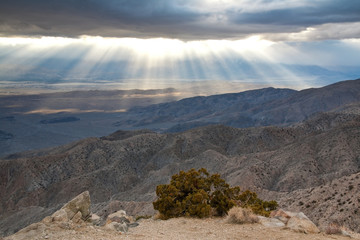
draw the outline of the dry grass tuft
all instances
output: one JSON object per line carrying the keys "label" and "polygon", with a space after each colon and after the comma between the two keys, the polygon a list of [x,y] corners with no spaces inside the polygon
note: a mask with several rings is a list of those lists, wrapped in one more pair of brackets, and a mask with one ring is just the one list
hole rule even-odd
{"label": "dry grass tuft", "polygon": [[159,212],[157,210],[156,214],[151,218],[154,220],[165,220],[167,219],[163,216],[165,215],[163,215]]}
{"label": "dry grass tuft", "polygon": [[251,223],[255,223],[259,222],[259,218],[251,211],[251,209],[244,208],[238,207],[232,207],[228,213],[228,216],[226,220],[228,223],[239,224]]}

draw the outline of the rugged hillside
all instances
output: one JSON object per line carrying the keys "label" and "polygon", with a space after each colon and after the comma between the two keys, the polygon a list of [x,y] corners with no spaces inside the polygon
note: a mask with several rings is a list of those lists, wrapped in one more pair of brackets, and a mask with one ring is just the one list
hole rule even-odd
{"label": "rugged hillside", "polygon": [[[8,233],[42,217],[85,190],[89,190],[92,196],[93,207],[100,215],[104,215],[110,201],[119,200],[119,203],[129,201],[145,202],[154,200],[156,185],[168,182],[171,175],[183,169],[206,167],[210,172],[220,172],[232,185],[239,185],[243,188],[265,189],[262,193],[264,197],[273,196],[264,192],[288,192],[288,196],[292,196],[292,192],[313,187],[321,187],[343,177],[358,173],[360,169],[360,115],[341,113],[318,114],[305,122],[292,127],[264,127],[240,129],[218,125],[203,127],[176,134],[161,134],[149,131],[137,131],[131,132],[119,131],[107,137],[87,139],[67,145],[51,149],[29,153],[22,153],[0,161],[0,228],[3,232]],[[317,221],[323,224],[334,214],[352,216],[345,223],[359,232],[359,215],[345,211],[338,213],[326,211],[316,216]],[[284,206],[293,204],[284,200],[280,194],[275,196]],[[19,220],[16,216],[26,215],[30,217]],[[360,203],[353,199],[354,207],[359,207]],[[305,203],[301,210],[309,210]],[[332,207],[334,202],[330,201],[328,207]]]}
{"label": "rugged hillside", "polygon": [[[345,225],[353,229],[357,229],[359,232],[360,220],[359,216],[360,210],[360,198],[359,194],[360,190],[360,172],[342,177],[339,178],[322,185],[305,189],[301,189],[291,192],[291,194],[285,193],[275,193],[273,197],[279,199],[281,203],[289,209],[300,210],[304,212],[308,216],[317,224],[323,226],[330,222],[335,222],[341,225]],[[268,198],[272,194],[267,194]]]}
{"label": "rugged hillside", "polygon": [[360,101],[360,79],[356,80],[339,82],[322,88],[297,91],[286,89],[278,89],[270,88],[248,91],[240,93],[217,95],[206,97],[199,97],[189,98],[174,102],[160,104],[144,107],[137,107],[130,109],[127,113],[123,113],[116,125],[127,128],[132,127],[143,127],[171,132],[176,132],[185,130],[203,125],[216,124],[222,124],[235,127],[243,127],[275,125],[284,126],[305,120],[310,116],[319,112],[326,112],[351,103],[355,103]]}

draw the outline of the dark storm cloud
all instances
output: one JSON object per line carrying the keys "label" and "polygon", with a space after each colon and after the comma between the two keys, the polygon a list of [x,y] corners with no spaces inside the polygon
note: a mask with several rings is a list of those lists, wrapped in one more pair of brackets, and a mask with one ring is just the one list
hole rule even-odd
{"label": "dark storm cloud", "polygon": [[[282,9],[275,9],[267,11],[255,12],[242,12],[242,9],[232,10],[227,12],[230,19],[237,24],[262,24],[285,25],[301,26],[305,27],[313,25],[317,25],[329,23],[335,23],[356,22],[360,21],[360,1],[354,0],[335,0],[331,1],[315,1],[306,6],[297,7]],[[263,1],[264,4],[270,1]]]}
{"label": "dark storm cloud", "polygon": [[245,0],[233,1],[217,8],[212,7],[212,1],[200,0],[57,0],[0,0],[0,35],[5,36],[17,35],[22,36],[59,36],[76,37],[82,35],[88,35],[110,37],[138,37],[142,38],[161,37],[192,39],[203,39],[238,38],[253,34],[271,33],[298,32],[310,26],[328,23],[360,22],[360,1],[344,1],[340,0],[326,1],[277,1],[273,0],[253,1]]}
{"label": "dark storm cloud", "polygon": [[180,27],[195,21],[199,18],[201,18],[201,14],[193,12],[187,9],[182,9],[180,4],[178,7],[173,1],[159,0],[111,0],[104,1],[98,0],[63,0],[59,1],[51,0],[2,0],[0,3],[0,30],[3,34],[24,35],[47,35],[66,36],[91,35],[118,36],[128,37],[140,35],[147,36],[161,34],[165,35],[175,27]]}

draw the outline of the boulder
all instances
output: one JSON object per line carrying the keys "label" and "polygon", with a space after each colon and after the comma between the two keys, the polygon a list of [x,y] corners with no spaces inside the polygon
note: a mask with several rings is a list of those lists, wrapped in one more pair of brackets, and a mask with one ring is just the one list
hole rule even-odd
{"label": "boulder", "polygon": [[287,223],[286,227],[292,230],[297,232],[308,233],[319,233],[320,231],[316,225],[304,215],[306,217],[302,217],[301,214],[300,215],[291,217]]}
{"label": "boulder", "polygon": [[77,212],[73,218],[70,220],[74,223],[81,223],[82,221],[82,215],[80,211],[78,212]]}
{"label": "boulder", "polygon": [[106,218],[110,219],[114,217],[120,217],[118,218],[125,217],[127,216],[125,211],[124,210],[120,210],[118,211],[117,211],[107,216],[109,217]]}
{"label": "boulder", "polygon": [[[314,223],[302,212],[296,212],[286,211],[282,209],[278,209],[270,213],[270,218],[272,219],[276,219],[280,221],[285,224],[286,224],[286,227],[292,230],[297,232],[310,233],[319,233],[320,231]],[[269,223],[265,221],[265,224],[269,224],[270,225],[274,223]]]}
{"label": "boulder", "polygon": [[108,216],[106,221],[105,228],[123,232],[127,232],[129,227],[135,227],[139,225],[138,223],[135,223],[132,217],[126,215],[126,213],[124,210],[120,210],[116,212],[111,214]]}
{"label": "boulder", "polygon": [[128,223],[133,223],[134,221],[133,217],[127,215],[125,211],[124,210],[120,210],[116,212],[109,215],[108,214],[107,221],[109,221],[122,223],[126,222],[124,223],[130,224]]}
{"label": "boulder", "polygon": [[284,223],[278,219],[276,218],[268,218],[260,216],[258,216],[259,220],[259,223],[263,225],[263,226],[270,227],[285,227],[285,223]]}
{"label": "boulder", "polygon": [[90,219],[93,225],[99,226],[101,223],[101,219],[98,215],[94,214],[92,214]]}
{"label": "boulder", "polygon": [[107,223],[104,227],[106,229],[115,231],[124,232],[124,233],[128,231],[128,227],[126,223],[121,223],[113,222],[109,222],[111,223]]}
{"label": "boulder", "polygon": [[128,224],[130,223],[129,219],[125,218],[127,217],[121,217],[115,216],[109,219],[113,222],[124,223]]}
{"label": "boulder", "polygon": [[292,212],[288,212],[282,209],[277,209],[279,210],[272,211],[270,214],[270,218],[274,218],[279,220],[285,224],[286,224],[291,217],[292,214],[293,216]]}
{"label": "boulder", "polygon": [[51,216],[53,221],[61,222],[65,222],[71,220],[76,216],[75,222],[79,222],[81,220],[86,220],[91,216],[90,211],[90,196],[88,191],[85,191],[64,205],[61,209],[57,211]]}
{"label": "boulder", "polygon": [[87,220],[90,216],[90,206],[91,204],[89,191],[85,191],[73,199],[62,207],[61,209],[65,210],[70,220],[79,212],[81,212],[81,217],[83,220]]}
{"label": "boulder", "polygon": [[61,209],[55,212],[55,213],[51,215],[52,219],[52,221],[59,222],[64,222],[70,220],[67,213],[64,209]]}

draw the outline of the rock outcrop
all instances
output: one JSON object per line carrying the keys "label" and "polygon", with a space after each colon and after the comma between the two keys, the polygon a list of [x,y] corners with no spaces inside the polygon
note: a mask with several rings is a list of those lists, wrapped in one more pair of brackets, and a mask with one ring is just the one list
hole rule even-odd
{"label": "rock outcrop", "polygon": [[60,209],[54,213],[50,216],[46,217],[41,221],[30,225],[19,231],[7,239],[12,240],[16,240],[39,239],[51,239],[51,235],[56,233],[58,229],[67,230],[73,230],[79,227],[83,227],[91,224],[89,220],[91,216],[90,209],[90,196],[87,190],[76,197],[66,204]]}
{"label": "rock outcrop", "polygon": [[[90,212],[90,196],[88,191],[85,191],[74,198],[57,211],[50,216],[46,217],[41,221],[30,225],[19,231],[15,234],[6,239],[11,240],[45,239],[51,239],[52,236],[58,238],[57,231],[73,231],[79,228],[92,229],[96,227],[100,228],[100,217]],[[132,217],[126,215],[126,211],[119,211],[109,215],[105,225],[101,227],[102,229],[124,233],[128,231],[129,227],[135,227],[139,224],[134,222]]]}
{"label": "rock outcrop", "polygon": [[278,219],[274,218],[270,218],[259,216],[258,215],[259,221],[259,223],[266,227],[277,228],[277,227],[282,228],[280,227],[285,227],[285,226],[284,222],[283,222]]}
{"label": "rock outcrop", "polygon": [[76,222],[80,221],[81,220],[85,221],[89,219],[91,216],[90,210],[90,206],[91,204],[89,191],[85,191],[76,197],[66,204],[59,210],[54,213],[51,217],[53,218],[53,221],[67,221],[72,220]]}
{"label": "rock outcrop", "polygon": [[304,213],[300,212],[296,212],[286,211],[282,209],[277,209],[279,210],[274,211],[270,214],[270,218],[263,218],[265,217],[260,218],[260,223],[265,226],[272,227],[285,227],[294,231],[304,233],[319,233],[320,231],[318,228]]}
{"label": "rock outcrop", "polygon": [[320,231],[315,224],[304,215],[303,217],[301,214],[300,214],[290,218],[286,225],[288,228],[297,232],[310,233],[319,233]]}

